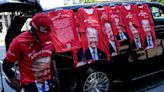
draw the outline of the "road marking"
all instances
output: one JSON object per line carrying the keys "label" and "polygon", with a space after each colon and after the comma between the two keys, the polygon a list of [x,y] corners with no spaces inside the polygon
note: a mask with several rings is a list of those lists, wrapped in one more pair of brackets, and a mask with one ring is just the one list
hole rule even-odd
{"label": "road marking", "polygon": [[160,70],[144,75],[139,77],[137,77],[132,79],[132,81],[133,81],[147,77],[153,75],[163,72],[164,72],[164,69]]}

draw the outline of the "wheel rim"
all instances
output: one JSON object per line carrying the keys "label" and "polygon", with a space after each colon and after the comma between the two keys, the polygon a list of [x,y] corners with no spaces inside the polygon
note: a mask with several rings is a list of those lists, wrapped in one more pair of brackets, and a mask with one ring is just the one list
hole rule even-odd
{"label": "wheel rim", "polygon": [[105,73],[101,72],[95,72],[91,74],[87,77],[87,78],[84,84],[83,88],[83,92],[108,92],[109,88],[109,81],[108,77]]}

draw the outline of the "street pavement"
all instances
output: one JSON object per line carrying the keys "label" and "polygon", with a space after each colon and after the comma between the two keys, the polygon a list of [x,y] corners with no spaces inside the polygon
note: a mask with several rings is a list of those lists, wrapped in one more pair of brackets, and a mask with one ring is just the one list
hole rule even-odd
{"label": "street pavement", "polygon": [[[2,90],[2,82],[4,87],[4,92],[15,92],[15,90],[8,86],[8,84],[6,83],[4,75],[2,78],[3,81],[0,80],[0,92]],[[6,51],[5,50],[4,42],[0,41],[0,66],[2,66],[2,62],[5,56]],[[3,73],[0,70],[1,74]],[[1,68],[1,67],[0,67]],[[0,78],[1,78],[1,77]]]}
{"label": "street pavement", "polygon": [[164,90],[164,85],[160,85],[162,86],[158,86],[158,87],[151,90],[145,92],[163,92]]}
{"label": "street pavement", "polygon": [[0,60],[3,60],[5,56],[5,52],[6,53],[4,45],[0,44]]}
{"label": "street pavement", "polygon": [[141,79],[125,84],[124,84],[117,86],[113,92],[164,92],[164,73],[159,73],[161,74],[158,74],[151,76]]}

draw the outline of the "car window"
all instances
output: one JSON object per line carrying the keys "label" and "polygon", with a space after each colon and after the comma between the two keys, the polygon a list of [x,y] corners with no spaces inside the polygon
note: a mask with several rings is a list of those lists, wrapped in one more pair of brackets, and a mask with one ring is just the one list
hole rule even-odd
{"label": "car window", "polygon": [[[10,12],[0,12],[0,47],[3,46],[5,46],[5,38],[7,31],[8,30],[11,23],[11,21],[14,15],[17,15],[13,12],[14,13]],[[2,53],[1,54],[0,59],[4,59],[5,54],[5,51],[5,49],[1,49],[2,51],[3,52],[4,52],[4,53]]]}
{"label": "car window", "polygon": [[153,17],[154,21],[155,27],[163,25],[162,26],[164,25],[164,6],[159,4],[160,5],[150,5],[149,7]]}
{"label": "car window", "polygon": [[3,39],[4,39],[6,33],[9,26],[11,22],[12,17],[12,13],[10,12],[0,12],[0,36],[1,34],[0,38]]}
{"label": "car window", "polygon": [[152,8],[151,6],[151,11],[154,18],[163,18],[164,20],[164,11],[157,7],[153,6]]}
{"label": "car window", "polygon": [[21,29],[21,32],[28,30],[32,27],[30,27],[30,22],[32,19],[33,18],[28,18]]}
{"label": "car window", "polygon": [[150,10],[154,19],[157,20],[155,19],[159,20],[157,19],[163,19],[164,21],[164,9],[157,6],[154,6],[150,7]]}
{"label": "car window", "polygon": [[0,12],[0,33],[4,35],[5,35],[11,24],[11,21],[15,18],[13,17],[18,16],[22,14],[19,12]]}

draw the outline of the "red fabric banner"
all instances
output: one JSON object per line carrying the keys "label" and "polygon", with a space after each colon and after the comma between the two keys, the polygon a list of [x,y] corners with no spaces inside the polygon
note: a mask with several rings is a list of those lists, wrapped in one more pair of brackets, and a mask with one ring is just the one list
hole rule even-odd
{"label": "red fabric banner", "polygon": [[81,46],[80,42],[78,38],[78,34],[76,30],[76,27],[74,17],[74,12],[71,10],[58,10],[56,11],[52,11],[48,13],[48,15],[51,19],[53,22],[52,34],[53,42],[55,47],[55,51],[58,53],[60,52],[64,52],[71,51],[75,49],[81,48]]}
{"label": "red fabric banner", "polygon": [[143,37],[142,31],[140,29],[139,23],[136,16],[134,8],[134,5],[130,4],[124,4],[126,5],[122,5],[120,6],[121,16],[125,24],[127,32],[128,32],[129,37],[130,41],[130,45],[132,48],[132,50],[136,50],[143,49],[144,42]]}
{"label": "red fabric banner", "polygon": [[140,30],[141,30],[143,34],[144,42],[145,50],[153,48],[157,47],[156,46],[156,38],[154,28],[154,24],[151,13],[150,12],[149,8],[147,4],[135,4],[134,7],[135,7],[135,11],[137,16],[138,22],[139,20]]}
{"label": "red fabric banner", "polygon": [[107,47],[109,52],[111,56],[111,57],[119,54],[119,43],[116,38],[117,33],[118,33],[116,29],[116,26],[115,26],[113,18],[111,18],[111,12],[113,11],[110,11],[110,7],[108,6],[104,6],[106,7],[98,8],[94,8],[97,10],[100,23],[103,35],[105,39],[105,43],[106,43],[108,47]]}
{"label": "red fabric banner", "polygon": [[113,19],[114,20],[113,23],[114,23],[116,27],[117,33],[116,37],[119,42],[120,42],[124,41],[128,39],[128,34],[126,30],[125,24],[121,16],[120,7],[116,5],[109,7],[109,9],[110,13],[109,11],[110,20]]}
{"label": "red fabric banner", "polygon": [[[92,8],[87,9],[83,8],[79,8],[77,13],[78,19],[78,25],[79,25],[78,29],[80,33],[80,36],[83,48],[82,48],[79,50],[77,56],[78,54],[78,59],[76,60],[81,61],[86,60],[88,62],[93,60],[97,61],[96,60],[109,60],[109,55],[107,50],[105,44],[103,36],[101,29],[100,23],[97,13],[97,11]],[[81,55],[83,54],[84,56]],[[108,59],[107,58],[108,56]]]}

